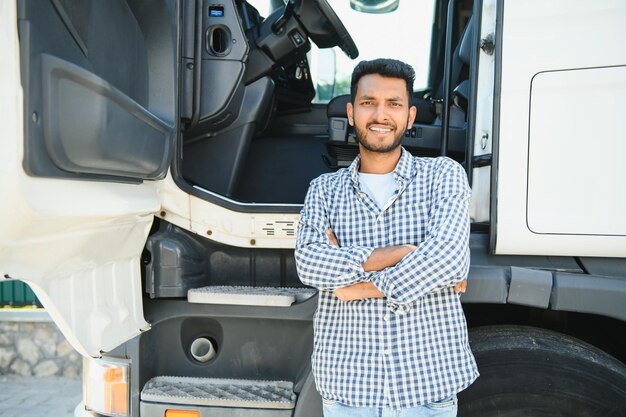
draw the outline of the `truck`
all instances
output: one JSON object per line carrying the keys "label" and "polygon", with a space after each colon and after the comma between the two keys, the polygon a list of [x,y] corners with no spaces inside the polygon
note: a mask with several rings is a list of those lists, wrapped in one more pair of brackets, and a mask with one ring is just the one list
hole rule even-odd
{"label": "truck", "polygon": [[408,152],[423,158],[446,156],[464,165],[471,188],[471,266],[463,301],[472,347],[482,376],[459,396],[459,416],[625,416],[626,408],[626,125],[623,100],[626,95],[626,4],[619,0],[332,0],[9,0],[0,2],[1,85],[0,118],[4,131],[0,145],[0,279],[26,281],[72,346],[84,357],[84,401],[76,406],[75,416],[321,416],[321,401],[310,369],[317,291],[300,284],[292,256],[300,213],[309,182],[318,175],[347,167],[359,151],[345,114],[350,70],[360,58],[391,57],[410,62],[418,73],[412,99],[419,112],[401,143]]}

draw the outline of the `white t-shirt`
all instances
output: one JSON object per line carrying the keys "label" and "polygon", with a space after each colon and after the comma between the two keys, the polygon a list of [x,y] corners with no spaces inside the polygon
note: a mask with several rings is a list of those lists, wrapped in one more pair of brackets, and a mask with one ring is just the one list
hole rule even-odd
{"label": "white t-shirt", "polygon": [[392,196],[396,189],[396,183],[392,172],[384,174],[359,173],[359,180],[362,190],[366,192],[377,204],[382,209]]}

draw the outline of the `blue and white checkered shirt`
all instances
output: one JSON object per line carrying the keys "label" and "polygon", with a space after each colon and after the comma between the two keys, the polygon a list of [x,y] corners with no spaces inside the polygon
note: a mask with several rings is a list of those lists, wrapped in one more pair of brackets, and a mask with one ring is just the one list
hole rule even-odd
{"label": "blue and white checkered shirt", "polygon": [[[469,221],[468,208],[470,193],[465,172],[460,165],[448,158],[415,158],[402,148],[402,155],[394,171],[397,190],[382,210],[360,187],[358,179],[359,157],[346,169],[323,175],[312,181],[301,214],[295,254],[298,273],[302,283],[319,289],[319,304],[314,319],[314,345],[312,364],[317,387],[323,398],[356,407],[390,407],[396,409],[414,407],[447,398],[469,386],[479,375],[469,346],[466,322],[459,298],[452,288],[467,277],[469,266]],[[410,244],[418,247],[396,265],[382,271],[364,272],[362,265],[376,247]],[[365,281],[372,281],[387,297],[344,302],[333,295],[332,290]],[[331,245],[325,232],[329,227],[335,232],[340,246]]]}

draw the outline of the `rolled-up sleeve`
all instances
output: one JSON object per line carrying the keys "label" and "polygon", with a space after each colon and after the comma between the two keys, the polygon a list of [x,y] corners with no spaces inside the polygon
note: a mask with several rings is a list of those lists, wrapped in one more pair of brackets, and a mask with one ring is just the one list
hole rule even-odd
{"label": "rolled-up sleeve", "polygon": [[456,285],[467,278],[470,261],[469,240],[470,232],[469,209],[469,200],[471,193],[465,172],[461,166],[452,160],[447,159],[435,184],[433,200],[431,205],[426,237],[415,250],[403,258],[398,264],[372,276],[371,280],[387,297],[389,301],[401,304],[413,302],[427,294]]}
{"label": "rolled-up sleeve", "polygon": [[333,290],[364,281],[369,280],[372,274],[364,271],[362,266],[374,249],[373,247],[341,247],[331,244],[325,232],[331,227],[322,187],[319,181],[313,181],[308,191],[302,211],[297,233],[295,253],[296,266],[300,280],[305,284],[323,290]]}

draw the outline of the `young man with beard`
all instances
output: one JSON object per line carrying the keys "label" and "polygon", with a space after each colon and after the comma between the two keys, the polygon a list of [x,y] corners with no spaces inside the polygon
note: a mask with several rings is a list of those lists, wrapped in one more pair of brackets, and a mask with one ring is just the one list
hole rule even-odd
{"label": "young man with beard", "polygon": [[468,343],[466,322],[457,292],[463,292],[469,266],[469,226],[468,203],[470,192],[465,172],[459,164],[447,158],[416,158],[399,146],[406,129],[412,127],[417,109],[410,104],[415,71],[408,65],[396,60],[378,59],[359,63],[352,74],[351,101],[347,106],[348,121],[355,128],[360,154],[349,167],[312,180],[301,215],[295,254],[298,272],[303,283],[319,289],[319,304],[314,320],[314,345],[312,364],[317,387],[322,397],[325,417],[376,416],[418,417],[425,416],[456,416],[456,394],[471,384],[479,374]]}

